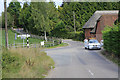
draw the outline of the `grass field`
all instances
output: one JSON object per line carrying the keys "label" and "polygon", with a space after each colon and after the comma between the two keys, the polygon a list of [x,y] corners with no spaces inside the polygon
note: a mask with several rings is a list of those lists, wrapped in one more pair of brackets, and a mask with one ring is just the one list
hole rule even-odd
{"label": "grass field", "polygon": [[2,77],[5,78],[44,78],[47,73],[51,68],[52,65],[54,69],[54,61],[48,56],[47,55],[45,52],[41,52],[40,49],[26,48],[18,48],[16,49],[14,48],[12,49],[7,50],[3,49],[3,53],[2,53],[3,55],[2,62],[3,60],[2,65],[3,69],[2,70]]}
{"label": "grass field", "polygon": [[[17,43],[23,43],[23,40],[22,39],[17,37],[17,40],[15,40],[15,33],[10,30],[8,30],[8,43],[10,44],[14,44],[14,42]],[[29,38],[29,43],[32,44],[36,44],[41,42],[42,40],[39,39]],[[2,45],[5,46],[5,30],[2,30]],[[25,39],[24,41],[26,44],[27,40],[27,39]]]}
{"label": "grass field", "polygon": [[[8,42],[10,45],[15,43],[16,44],[21,43],[22,46],[23,40],[20,38],[18,36],[16,41],[15,39],[15,32],[13,32],[13,31],[9,29],[8,32]],[[48,40],[47,44],[44,44],[49,46],[46,48],[54,48],[58,47],[67,46],[67,45],[68,44],[64,43],[58,45],[58,44],[54,46],[50,46],[51,43],[53,43],[53,42],[49,42]],[[39,43],[43,40],[33,38],[29,38],[29,44],[41,44]],[[2,44],[2,46],[5,46],[5,30],[1,30],[0,31],[2,31],[2,40],[0,41]],[[27,39],[26,40],[25,38],[24,43],[27,43]],[[18,33],[17,35],[19,35]],[[50,43],[50,44],[49,45],[49,43]]]}

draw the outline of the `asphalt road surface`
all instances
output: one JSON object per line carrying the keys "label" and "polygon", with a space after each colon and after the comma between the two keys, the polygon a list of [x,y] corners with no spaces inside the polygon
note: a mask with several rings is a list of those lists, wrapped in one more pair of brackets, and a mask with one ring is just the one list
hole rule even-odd
{"label": "asphalt road surface", "polygon": [[52,57],[55,62],[55,68],[53,69],[49,72],[47,77],[45,78],[118,78],[118,66],[113,63],[112,62],[108,60],[100,54],[100,50],[85,50],[84,48],[84,44],[81,42],[69,40],[65,40],[63,41],[69,43],[69,46],[61,48],[50,49],[46,50],[47,54]]}

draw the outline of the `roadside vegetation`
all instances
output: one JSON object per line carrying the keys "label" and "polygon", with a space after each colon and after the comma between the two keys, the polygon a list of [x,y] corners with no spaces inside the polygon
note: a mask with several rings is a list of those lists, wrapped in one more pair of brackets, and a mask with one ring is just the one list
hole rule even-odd
{"label": "roadside vegetation", "polygon": [[[116,2],[63,2],[61,6],[60,7],[59,5],[57,10],[56,6],[54,2],[45,2],[45,1],[47,0],[43,0],[44,2],[32,2],[28,3],[27,2],[23,3],[23,7],[21,7],[21,3],[17,1],[15,3],[14,1],[10,3],[7,9],[8,23],[8,27],[11,28],[11,27],[16,28],[24,28],[25,31],[32,34],[43,36],[55,37],[67,39],[72,39],[80,41],[83,41],[84,39],[84,31],[82,28],[83,26],[93,14],[96,10],[116,10],[120,9],[118,7],[119,4]],[[0,17],[2,17],[2,25],[3,29],[5,27],[4,20],[4,11]],[[75,24],[74,22],[75,20]],[[46,38],[45,39],[46,41]]]}
{"label": "roadside vegetation", "polygon": [[61,44],[49,47],[48,47],[45,49],[57,48],[68,46],[68,44],[66,43],[61,43]]}
{"label": "roadside vegetation", "polygon": [[[11,43],[13,46],[15,41],[15,44],[19,44],[17,45],[21,44],[21,48],[22,46],[23,40],[21,38],[17,37],[16,41],[15,39],[15,32],[13,32],[10,28],[8,31],[8,42],[11,46]],[[66,43],[63,43],[59,44],[59,40],[55,39],[53,39],[54,41],[54,45],[52,45],[53,41],[49,41],[45,42],[45,47],[50,48],[54,48],[58,46],[62,46],[60,47],[65,46],[66,46]],[[40,46],[42,40],[43,41],[45,40],[35,38],[31,38],[30,36],[29,40],[29,44],[39,44]],[[5,29],[1,30],[0,31],[2,31],[2,41],[1,39],[2,43],[1,41],[3,47],[4,45],[5,47],[5,30],[3,30]],[[24,41],[24,43],[27,43],[27,37]],[[16,34],[19,35],[17,32]]]}
{"label": "roadside vegetation", "polygon": [[109,27],[109,26],[105,28],[103,32],[102,31],[103,34],[104,44],[103,48],[104,46],[105,51],[103,52],[102,53],[111,60],[119,65],[120,65],[120,41],[119,43],[120,39],[120,34],[119,36],[120,32],[120,24],[116,24],[118,25],[114,25],[114,27]]}
{"label": "roadside vegetation", "polygon": [[52,68],[54,68],[54,61],[48,56],[47,55],[45,52],[41,52],[40,49],[32,48],[13,48],[8,50],[4,49],[3,48],[2,57],[2,77],[5,78],[44,78],[48,71]]}
{"label": "roadside vegetation", "polygon": [[[67,39],[71,39],[81,41],[85,40],[84,39],[84,31],[82,28],[83,26],[93,14],[96,10],[118,10],[118,5],[120,5],[116,2],[83,2],[63,2],[63,4],[57,8],[56,7],[54,2],[45,2],[47,0],[42,0],[43,2],[34,2],[34,0],[33,0],[29,3],[27,2],[21,3],[16,0],[16,2],[12,0],[7,8],[7,25],[9,29],[12,28],[24,28],[24,31],[35,35],[44,36],[44,40],[45,42],[45,39],[47,43],[52,43],[48,41],[47,40],[47,36],[49,37],[53,37]],[[10,48],[9,50],[3,49],[2,66],[3,64],[2,69],[3,69],[2,73],[3,78],[43,78],[51,68],[52,65],[54,68],[54,63],[52,59],[44,52],[41,52],[41,50],[37,48]],[[15,39],[15,32],[8,30],[8,38],[9,44],[20,43],[24,41],[18,37],[16,41]],[[63,46],[67,46],[67,44],[65,43],[58,44],[58,43],[57,39],[54,46],[50,47],[51,44],[47,44],[47,48],[54,48]],[[34,38],[29,38],[29,44],[38,44],[43,40]],[[2,12],[2,16],[0,16],[0,25],[2,22],[2,28],[5,28],[5,23],[4,12]],[[2,46],[6,45],[5,44],[5,30],[3,30],[2,33]],[[111,48],[107,48],[105,45],[105,49],[109,51],[110,50],[115,47],[116,48],[116,46],[115,46]],[[114,52],[116,56],[118,52],[114,51],[117,50],[115,49],[111,51]],[[23,7],[20,7],[22,3]],[[25,44],[27,40],[25,38]],[[107,34],[106,31],[105,34]]]}
{"label": "roadside vegetation", "polygon": [[[10,28],[8,31],[8,43],[10,44],[14,44],[14,42],[17,43],[23,43],[23,40],[19,37],[17,37],[17,40],[15,40],[15,32],[13,32]],[[34,44],[36,43],[36,44],[41,42],[43,40],[33,38],[29,38],[30,45],[31,43]],[[5,30],[3,28],[2,33],[2,46],[5,46]],[[27,43],[27,39],[25,39],[24,42]],[[20,34],[18,34],[16,33],[18,35]]]}

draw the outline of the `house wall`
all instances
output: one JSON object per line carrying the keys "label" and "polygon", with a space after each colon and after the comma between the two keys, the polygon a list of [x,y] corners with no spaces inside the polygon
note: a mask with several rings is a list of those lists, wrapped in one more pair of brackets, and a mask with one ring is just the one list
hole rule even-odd
{"label": "house wall", "polygon": [[98,41],[102,40],[102,29],[103,31],[106,26],[112,26],[113,27],[114,22],[118,19],[118,15],[104,15],[100,18],[100,22],[99,20],[97,24],[96,34],[96,38]]}
{"label": "house wall", "polygon": [[[104,21],[100,20],[97,22],[96,33],[96,39],[100,42],[101,39],[102,41],[102,35],[101,28],[101,24],[104,24]],[[104,20],[104,19],[103,18],[103,20]]]}
{"label": "house wall", "polygon": [[90,36],[90,29],[85,29],[85,38],[89,38]]}
{"label": "house wall", "polygon": [[115,15],[102,15],[98,22],[97,23],[96,30],[96,34],[90,34],[91,29],[87,28],[89,29],[85,29],[85,38],[95,38],[100,42],[102,39],[102,29],[103,31],[105,27],[108,26],[113,26],[114,22],[118,19],[118,15],[117,14]]}
{"label": "house wall", "polygon": [[118,19],[118,15],[117,14],[115,15],[104,15],[100,18],[100,22],[101,30],[104,30],[104,27],[108,26],[112,26],[113,27],[114,22]]}
{"label": "house wall", "polygon": [[96,38],[96,34],[90,34],[91,29],[85,29],[85,38],[88,38],[86,39],[91,38]]}

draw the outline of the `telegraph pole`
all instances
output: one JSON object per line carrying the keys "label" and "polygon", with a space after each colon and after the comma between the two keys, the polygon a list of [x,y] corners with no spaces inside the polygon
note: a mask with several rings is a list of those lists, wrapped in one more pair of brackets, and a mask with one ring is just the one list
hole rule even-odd
{"label": "telegraph pole", "polygon": [[7,11],[6,4],[6,0],[4,0],[4,9],[5,21],[5,45],[7,49],[8,47],[8,37],[7,24]]}
{"label": "telegraph pole", "polygon": [[75,12],[73,11],[74,23],[74,31],[76,34],[76,30],[75,21]]}

